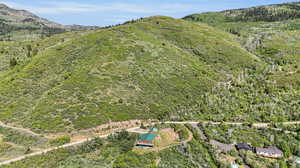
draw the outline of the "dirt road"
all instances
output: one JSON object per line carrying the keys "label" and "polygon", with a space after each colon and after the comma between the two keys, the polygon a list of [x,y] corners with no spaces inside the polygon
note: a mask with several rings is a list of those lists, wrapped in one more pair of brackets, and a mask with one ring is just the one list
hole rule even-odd
{"label": "dirt road", "polygon": [[[65,148],[73,146],[79,145],[92,140],[92,138],[89,138],[75,142],[69,143],[61,146],[55,147],[50,148],[36,152],[24,155],[13,159],[1,162],[0,161],[0,166],[7,165],[11,163],[23,160],[27,158],[39,155],[45,154],[52,151],[63,148]],[[101,138],[105,138],[114,133],[115,132],[108,134],[100,136],[97,137]],[[130,130],[130,129],[134,129],[135,128],[131,128],[127,130],[131,131]],[[140,127],[136,127],[135,129],[136,129]]]}
{"label": "dirt road", "polygon": [[[45,154],[52,151],[63,148],[65,148],[82,144],[91,140],[91,138],[87,138],[82,140],[63,145],[58,147],[54,147],[43,150],[36,152],[28,154],[9,160],[1,162],[0,161],[0,166],[7,165],[11,163],[23,160],[27,158],[39,155]],[[237,122],[221,122],[201,121],[179,121],[181,122],[175,121],[167,121],[162,123],[171,124],[189,124],[196,125],[200,123],[216,125],[220,125],[222,124],[239,126],[237,125],[242,125],[245,123]],[[0,126],[3,127],[17,130],[25,132],[33,135],[40,136],[40,135],[33,132],[27,129],[10,126],[0,122]],[[268,127],[272,125],[274,123],[256,123],[252,124],[255,127]],[[300,125],[300,121],[293,121],[291,122],[286,122],[278,123],[276,124],[289,125]],[[129,132],[136,132],[135,130],[139,128],[140,127],[133,127],[125,129]],[[104,138],[120,130],[113,130],[113,132],[103,135],[97,137]],[[187,141],[186,142],[190,141],[192,137],[190,134],[189,137]],[[155,122],[151,123],[155,125]]]}
{"label": "dirt road", "polygon": [[11,126],[0,121],[0,127],[8,128],[11,129],[15,130],[29,134],[36,136],[41,136],[41,135],[34,132],[28,129],[17,127]]}

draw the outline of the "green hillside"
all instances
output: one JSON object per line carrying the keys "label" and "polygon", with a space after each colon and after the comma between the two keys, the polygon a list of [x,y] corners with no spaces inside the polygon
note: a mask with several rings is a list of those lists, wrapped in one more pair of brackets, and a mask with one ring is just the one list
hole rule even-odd
{"label": "green hillside", "polygon": [[[300,60],[299,53],[300,55],[299,44],[300,25],[299,23],[300,19],[299,14],[300,13],[299,2],[289,3],[256,7],[243,9],[228,10],[220,12],[215,12],[195,14],[183,18],[186,20],[203,23],[205,23],[216,28],[230,33],[236,36],[236,38],[245,49],[255,55],[266,63],[268,64],[266,71],[267,78],[274,82],[274,86],[284,88],[297,95],[299,92],[299,78],[300,74],[299,67]],[[298,106],[295,102],[294,112],[298,110]]]}
{"label": "green hillside", "polygon": [[193,14],[185,17],[184,19],[195,21],[211,23],[212,25],[213,23],[218,24],[222,22],[259,22],[263,21],[267,22],[282,21],[290,19],[296,19],[300,18],[300,2],[296,2],[292,3],[288,3],[272,5],[254,7],[250,8],[227,10],[220,12],[210,12],[199,14]]}
{"label": "green hillside", "polygon": [[[222,168],[233,167],[232,163],[258,168],[290,167],[295,168],[300,166],[296,161],[300,154],[300,64],[300,2],[196,14],[179,19],[162,16],[156,16],[125,22],[124,24],[102,28],[60,25],[41,18],[22,10],[15,10],[0,4],[0,162],[46,149],[51,151],[3,166],[9,168],[21,167],[70,168],[78,167],[147,168],[166,168],[170,167],[187,168],[201,167]],[[154,148],[145,149],[133,148],[139,134],[119,130],[133,125],[142,127],[134,132],[157,128],[155,143]],[[236,143],[247,143],[254,147],[275,147],[283,151],[283,157],[276,159],[267,158],[257,155],[256,151],[236,150]],[[146,123],[131,122],[109,124],[113,121],[133,120],[131,119],[157,119],[163,122],[147,127]],[[182,125],[163,121],[189,121],[208,121]],[[109,137],[101,139],[94,137],[110,133]],[[67,148],[53,148],[67,143]],[[110,123],[106,126],[94,128],[105,123]],[[87,137],[90,141],[81,144]]]}
{"label": "green hillside", "polygon": [[[226,14],[236,12],[247,13],[251,8],[214,13],[208,13],[192,15],[203,19],[193,19],[189,16],[185,20],[159,16],[141,19],[121,25],[97,30],[64,33],[40,40],[32,41],[2,42],[0,48],[0,109],[1,115],[0,120],[27,127],[39,132],[58,132],[90,128],[100,124],[112,121],[153,118],[171,120],[200,120],[262,122],[296,120],[300,119],[297,113],[299,109],[300,84],[299,31],[298,19],[289,19],[281,21],[269,21],[263,20],[255,22],[251,19],[245,20],[225,20]],[[286,8],[287,4],[267,6],[258,8]],[[190,22],[192,21],[203,21],[205,24]],[[295,6],[293,10],[298,11]]]}
{"label": "green hillside", "polygon": [[62,131],[92,127],[111,120],[125,120],[137,118],[153,118],[202,119],[231,120],[243,115],[243,111],[233,111],[229,109],[223,110],[221,99],[213,93],[228,80],[233,79],[245,73],[252,74],[263,69],[264,63],[259,59],[242,48],[232,35],[207,26],[168,17],[153,17],[120,26],[89,32],[73,32],[54,36],[50,38],[31,43],[31,49],[39,51],[27,57],[28,49],[21,50],[17,60],[25,60],[9,67],[9,56],[1,55],[6,64],[2,66],[0,89],[0,104],[1,120],[20,124],[38,131]]}
{"label": "green hillside", "polygon": [[240,41],[241,45],[247,50],[258,57],[269,65],[269,70],[272,78],[276,80],[278,85],[289,88],[291,84],[293,88],[297,88],[299,83],[299,64],[300,58],[299,56],[300,52],[299,48],[300,18],[300,5],[299,1],[294,3],[290,3],[257,7],[242,9],[228,10],[220,12],[215,12],[195,14],[186,17],[183,19],[187,20],[209,24],[209,25],[232,34],[236,36],[236,39]]}

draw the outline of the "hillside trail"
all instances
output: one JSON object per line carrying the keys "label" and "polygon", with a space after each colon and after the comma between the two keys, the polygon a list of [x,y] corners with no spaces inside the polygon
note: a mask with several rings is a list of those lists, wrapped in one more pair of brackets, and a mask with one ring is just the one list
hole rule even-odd
{"label": "hillside trail", "polygon": [[41,136],[43,135],[34,132],[29,129],[18,127],[12,126],[4,123],[0,121],[0,127],[7,128],[22,132],[28,134],[30,134],[34,136]]}

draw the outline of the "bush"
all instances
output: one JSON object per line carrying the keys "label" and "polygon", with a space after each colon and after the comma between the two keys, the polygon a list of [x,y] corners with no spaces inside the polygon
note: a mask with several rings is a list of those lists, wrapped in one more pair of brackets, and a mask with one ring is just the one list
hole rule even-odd
{"label": "bush", "polygon": [[18,64],[16,58],[11,58],[10,61],[10,67],[14,67]]}
{"label": "bush", "polygon": [[132,150],[134,146],[134,144],[137,138],[135,135],[130,135],[127,131],[123,130],[122,132],[109,136],[108,139],[111,143],[113,145],[114,145],[118,146],[121,151],[121,152],[126,153]]}
{"label": "bush", "polygon": [[78,147],[78,152],[81,153],[89,153],[94,151],[100,148],[103,144],[102,140],[99,138],[97,137],[95,138],[90,141],[86,142]]}
{"label": "bush", "polygon": [[157,167],[155,163],[155,159],[156,159],[155,155],[152,153],[151,153],[144,155],[139,155],[133,152],[129,152],[127,153],[122,155],[118,157],[114,163],[113,168],[149,168],[153,168]]}
{"label": "bush", "polygon": [[177,125],[173,124],[172,127],[175,131],[177,133],[178,133],[180,140],[183,141],[187,139],[188,139],[189,135],[188,131],[186,127],[181,125]]}
{"label": "bush", "polygon": [[66,144],[70,142],[71,140],[72,139],[68,136],[63,136],[52,140],[50,140],[50,144],[56,146],[58,146]]}

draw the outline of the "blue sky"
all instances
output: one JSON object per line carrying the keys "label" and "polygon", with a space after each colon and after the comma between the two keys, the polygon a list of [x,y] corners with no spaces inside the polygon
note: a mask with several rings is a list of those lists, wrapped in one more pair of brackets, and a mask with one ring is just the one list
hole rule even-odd
{"label": "blue sky", "polygon": [[111,25],[124,22],[125,21],[136,18],[157,15],[161,15],[170,16],[178,18],[183,17],[190,14],[211,11],[218,11],[226,9],[239,8],[261,5],[268,4],[274,4],[292,1],[282,0],[0,0],[0,3],[4,3],[11,7],[19,9],[26,9],[40,16],[59,23],[67,24],[95,25],[100,26]]}

